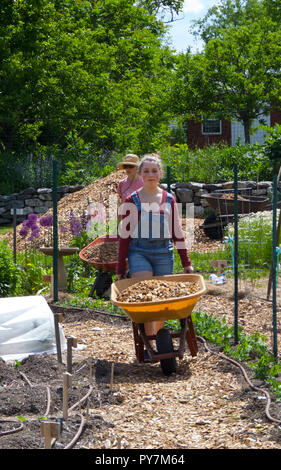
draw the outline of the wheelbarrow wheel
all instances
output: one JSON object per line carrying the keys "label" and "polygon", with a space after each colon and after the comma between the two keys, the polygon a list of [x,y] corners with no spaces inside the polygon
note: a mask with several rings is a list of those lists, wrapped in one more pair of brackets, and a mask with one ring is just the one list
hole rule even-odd
{"label": "wheelbarrow wheel", "polygon": [[[156,342],[157,352],[160,354],[164,354],[174,352],[174,349],[172,339],[170,333],[167,329],[163,328],[157,332],[156,338]],[[176,359],[177,358],[173,357],[165,359],[161,359],[160,362],[161,368],[164,375],[168,376],[177,371],[177,366]]]}
{"label": "wheelbarrow wheel", "polygon": [[[215,213],[213,213],[204,220],[204,232],[207,237],[213,240],[219,240],[223,239],[224,235],[224,231],[223,228],[219,222]],[[214,224],[217,223],[217,225],[208,227],[208,225]]]}
{"label": "wheelbarrow wheel", "polygon": [[102,272],[97,275],[97,276],[94,284],[89,295],[89,297],[93,297],[95,292],[97,297],[102,298],[111,285],[112,283],[112,277],[110,273],[106,272]]}

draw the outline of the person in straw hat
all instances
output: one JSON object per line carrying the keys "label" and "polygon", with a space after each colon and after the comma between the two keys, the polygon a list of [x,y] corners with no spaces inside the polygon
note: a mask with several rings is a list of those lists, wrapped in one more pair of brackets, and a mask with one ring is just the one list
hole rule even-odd
{"label": "person in straw hat", "polygon": [[123,161],[118,163],[117,168],[119,169],[123,169],[126,171],[127,177],[121,180],[119,183],[117,191],[122,203],[125,201],[126,197],[139,189],[143,186],[143,179],[139,174],[138,176],[139,158],[137,155],[130,153],[125,156]]}

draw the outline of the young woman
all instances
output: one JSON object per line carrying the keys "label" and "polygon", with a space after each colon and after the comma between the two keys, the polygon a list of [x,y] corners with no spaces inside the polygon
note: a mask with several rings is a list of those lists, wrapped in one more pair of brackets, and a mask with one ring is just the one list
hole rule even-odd
{"label": "young woman", "polygon": [[[117,271],[117,276],[119,280],[125,277],[126,263],[126,258],[128,258],[130,277],[135,278],[140,277],[145,278],[173,274],[174,258],[173,252],[175,244],[180,256],[183,268],[185,273],[192,273],[193,269],[188,254],[183,231],[182,231],[178,209],[175,198],[160,187],[159,183],[162,172],[162,162],[155,154],[148,154],[143,157],[140,163],[138,171],[143,180],[143,187],[127,197],[121,207],[122,213],[122,219],[120,231],[119,248]],[[155,335],[159,329],[163,327],[164,322],[147,322],[144,329],[148,335]]]}
{"label": "young woman", "polygon": [[142,188],[143,182],[141,177],[138,173],[139,159],[137,155],[133,154],[127,154],[124,158],[124,162],[119,162],[117,166],[118,169],[123,169],[126,171],[127,177],[121,180],[119,183],[117,191],[122,203],[125,201],[126,197],[138,189]]}

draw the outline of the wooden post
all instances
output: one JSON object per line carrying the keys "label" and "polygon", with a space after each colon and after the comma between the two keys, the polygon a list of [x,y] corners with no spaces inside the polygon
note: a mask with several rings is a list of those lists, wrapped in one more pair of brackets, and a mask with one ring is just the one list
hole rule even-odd
{"label": "wooden post", "polygon": [[92,381],[93,375],[93,371],[92,360],[90,357],[89,362],[89,371],[90,381]]}
{"label": "wooden post", "polygon": [[56,342],[57,354],[58,362],[61,363],[62,363],[61,345],[60,340],[59,324],[62,320],[63,316],[61,313],[54,313],[54,318],[55,332]]}
{"label": "wooden post", "polygon": [[77,347],[77,338],[70,336],[67,339],[67,372],[71,374],[72,372],[72,347]]}
{"label": "wooden post", "polygon": [[63,418],[66,420],[68,417],[68,390],[72,383],[72,375],[67,372],[63,374],[64,379],[63,382]]}
{"label": "wooden post", "polygon": [[110,385],[110,389],[112,392],[114,377],[114,363],[112,363],[111,368],[111,376]]}
{"label": "wooden post", "polygon": [[41,420],[40,425],[41,436],[45,438],[45,449],[51,449],[51,442],[52,438],[57,438],[60,434],[60,425],[58,422],[42,421]]}
{"label": "wooden post", "polygon": [[225,260],[211,260],[210,263],[211,266],[216,267],[217,267],[218,273],[219,276],[221,273],[221,267],[226,267],[227,265],[227,261]]}

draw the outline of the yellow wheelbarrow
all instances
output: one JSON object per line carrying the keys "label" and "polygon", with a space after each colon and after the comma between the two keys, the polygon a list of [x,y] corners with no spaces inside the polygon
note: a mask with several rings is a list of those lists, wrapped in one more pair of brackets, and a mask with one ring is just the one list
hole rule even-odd
{"label": "yellow wheelbarrow", "polygon": [[[133,278],[121,280],[112,284],[111,289],[111,302],[119,307],[129,316],[132,321],[136,355],[138,362],[156,362],[160,361],[162,372],[167,376],[176,371],[177,367],[176,358],[182,359],[185,351],[185,342],[187,343],[192,356],[196,356],[198,352],[198,348],[191,316],[194,307],[201,296],[205,293],[206,289],[203,277],[197,274],[174,274],[176,275],[158,276],[153,277],[153,279],[158,279],[182,282],[196,282],[198,285],[198,291],[190,295],[162,300],[146,302],[118,302],[118,295],[125,289],[145,279],[143,278]],[[179,333],[170,333],[168,329],[164,328],[160,329],[156,335],[146,335],[144,324],[151,321],[171,320],[172,319],[180,319],[181,329]],[[179,343],[179,347],[175,351],[172,338],[180,338]],[[155,340],[156,346],[156,352],[150,344],[150,340]],[[144,348],[146,348],[148,359],[145,359]]]}

